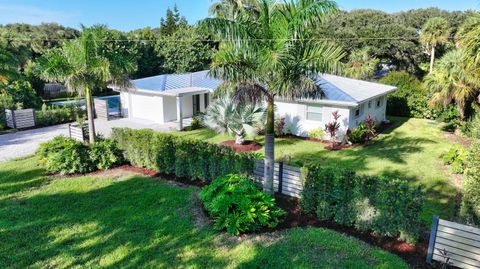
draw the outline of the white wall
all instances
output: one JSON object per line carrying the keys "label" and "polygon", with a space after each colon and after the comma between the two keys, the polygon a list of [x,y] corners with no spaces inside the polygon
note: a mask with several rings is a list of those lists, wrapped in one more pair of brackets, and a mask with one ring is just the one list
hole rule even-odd
{"label": "white wall", "polygon": [[120,92],[120,96],[121,108],[122,117],[129,117],[129,103],[128,99],[129,93],[127,92],[122,92],[124,91]]}
{"label": "white wall", "polygon": [[166,96],[164,96],[163,99],[164,118],[164,122],[176,121],[177,119],[176,101],[176,97]]}
{"label": "white wall", "polygon": [[121,96],[122,107],[126,116],[136,119],[135,118],[148,120],[153,121],[157,123],[164,123],[163,106],[163,98],[160,96],[148,95],[137,92],[135,93],[122,93]]}
{"label": "white wall", "polygon": [[[380,96],[382,97],[375,98],[369,101],[367,101],[359,105],[360,111],[360,116],[355,116],[356,108],[352,108],[351,113],[351,120],[349,125],[351,129],[356,127],[356,126],[365,120],[368,115],[370,115],[374,118],[375,122],[379,123],[382,121],[386,120],[386,96]],[[377,101],[380,101],[380,106],[377,106]],[[370,107],[368,106],[370,102]]]}
{"label": "white wall", "polygon": [[[339,107],[328,105],[310,104],[294,102],[276,101],[276,114],[285,118],[287,128],[291,128],[293,134],[301,136],[308,136],[308,132],[317,128],[325,129],[325,125],[333,120],[332,112],[338,111],[341,116],[339,120],[341,124],[339,132],[339,138],[341,139],[346,132],[349,125],[350,109],[347,107]],[[307,106],[316,106],[321,107],[322,115],[322,121],[307,120]],[[327,135],[325,139],[329,138]]]}

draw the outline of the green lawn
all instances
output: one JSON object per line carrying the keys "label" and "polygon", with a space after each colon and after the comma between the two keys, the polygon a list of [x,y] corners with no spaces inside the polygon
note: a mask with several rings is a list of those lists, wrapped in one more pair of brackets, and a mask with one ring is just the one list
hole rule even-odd
{"label": "green lawn", "polygon": [[43,170],[37,166],[34,157],[0,164],[0,268],[136,268],[140,267],[157,268],[340,268],[407,268],[404,262],[397,257],[381,250],[373,248],[350,237],[329,230],[314,228],[289,230],[281,232],[237,238],[213,231],[210,225],[198,221],[200,210],[193,195],[198,191],[192,187],[180,187],[159,179],[153,179],[131,174],[119,173],[69,178],[56,178],[46,176]]}
{"label": "green lawn", "polygon": [[[450,181],[451,175],[448,169],[443,164],[439,156],[451,147],[452,142],[447,140],[435,121],[418,119],[396,118],[391,118],[393,125],[370,144],[340,151],[327,151],[322,144],[300,139],[276,139],[275,155],[277,159],[289,157],[291,164],[299,166],[306,162],[311,161],[319,162],[327,166],[334,166],[349,167],[362,174],[396,177],[408,180],[415,184],[423,184],[426,190],[428,199],[422,215],[423,219],[427,224],[431,222],[432,216],[436,214],[448,219],[453,218],[455,207],[455,198],[456,190]],[[217,143],[231,138],[225,135],[217,135],[213,131],[204,129],[187,132],[181,132],[176,134]],[[262,144],[262,137],[253,138]]]}

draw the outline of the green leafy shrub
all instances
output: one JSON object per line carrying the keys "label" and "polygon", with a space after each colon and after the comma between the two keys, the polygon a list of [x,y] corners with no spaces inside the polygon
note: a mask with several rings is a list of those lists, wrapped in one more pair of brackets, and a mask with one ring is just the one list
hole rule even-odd
{"label": "green leafy shrub", "polygon": [[95,167],[90,157],[90,152],[89,147],[85,144],[67,137],[59,136],[50,141],[42,144],[36,154],[39,156],[39,161],[44,164],[47,171],[51,173],[69,174],[80,173],[85,173],[93,171]]}
{"label": "green leafy shrub", "polygon": [[93,171],[97,169],[107,169],[112,167],[113,165],[121,163],[123,160],[122,154],[116,145],[116,142],[108,139],[97,142],[91,145],[86,144],[64,136],[58,136],[47,142],[40,144],[37,154],[40,164],[44,165],[47,171],[51,173],[69,174],[80,173],[85,173]]}
{"label": "green leafy shrub", "polygon": [[322,140],[324,140],[323,139],[325,135],[325,131],[321,128],[315,128],[308,132],[308,136],[315,139]]}
{"label": "green leafy shrub", "polygon": [[208,180],[212,180],[222,175],[233,173],[251,173],[254,167],[255,153],[237,153],[229,147],[203,142],[204,141],[182,137],[171,134],[162,133],[151,130],[134,130],[126,128],[117,129],[115,127],[112,132],[112,138],[123,152],[126,159],[134,165],[151,169],[167,174],[173,174],[179,177],[187,177],[193,180],[199,179]]}
{"label": "green leafy shrub", "polygon": [[275,204],[275,199],[263,192],[248,178],[240,175],[233,174],[229,174],[213,180],[211,184],[203,188],[200,194],[200,198],[209,214],[215,221],[214,227],[219,230],[226,229],[229,234],[236,235],[250,231],[257,231],[263,227],[274,227],[279,223],[280,219],[284,214],[284,211],[278,208]]}
{"label": "green leafy shrub", "polygon": [[464,172],[465,163],[468,152],[463,147],[458,145],[453,145],[448,151],[444,153],[441,157],[444,163],[444,164],[451,165],[452,167],[452,171],[455,173],[460,174]]}
{"label": "green leafy shrub", "polygon": [[351,143],[358,144],[364,143],[366,139],[367,131],[365,124],[362,122],[355,128],[347,132],[347,138]]}
{"label": "green leafy shrub", "polygon": [[426,91],[421,82],[421,81],[414,76],[404,71],[400,72],[390,72],[378,82],[389,85],[395,86],[399,89],[388,96],[387,103],[387,115],[422,118],[431,118],[436,116],[427,105],[429,98],[426,94]]}
{"label": "green leafy shrub", "polygon": [[314,164],[309,164],[302,169],[305,176],[305,185],[300,203],[302,210],[307,213],[315,214],[320,220],[333,220],[341,225],[353,226],[362,231],[369,231],[386,236],[397,236],[409,242],[415,242],[418,238],[421,225],[420,214],[423,203],[423,195],[421,189],[410,187],[406,181],[375,177],[357,176],[353,170],[334,168],[324,168]]}
{"label": "green leafy shrub", "polygon": [[122,151],[118,147],[116,142],[112,140],[108,139],[98,141],[91,146],[90,154],[92,162],[96,165],[96,168],[102,170],[109,169],[115,165],[122,163],[123,161]]}
{"label": "green leafy shrub", "polygon": [[42,127],[65,123],[74,122],[77,118],[85,115],[85,111],[77,106],[48,107],[48,106],[44,104],[41,110],[36,112],[36,125]]}
{"label": "green leafy shrub", "polygon": [[480,226],[480,157],[480,140],[476,140],[471,146],[468,153],[468,157],[466,159],[466,167],[464,175],[463,186],[463,195],[461,204],[460,215],[465,222],[472,225]]}

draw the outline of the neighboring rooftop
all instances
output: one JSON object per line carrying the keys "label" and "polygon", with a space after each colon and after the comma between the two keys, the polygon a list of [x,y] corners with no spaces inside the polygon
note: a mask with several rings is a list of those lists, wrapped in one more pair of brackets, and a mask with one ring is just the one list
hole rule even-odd
{"label": "neighboring rooftop", "polygon": [[[325,74],[318,77],[317,83],[322,87],[325,94],[325,100],[341,102],[359,103],[396,90],[396,87],[338,76]],[[185,92],[192,91],[196,89],[207,89],[214,90],[221,82],[220,80],[210,77],[208,71],[199,71],[199,72],[180,74],[166,74],[150,77],[140,79],[132,80],[134,87],[141,90],[160,92],[164,94],[172,94],[180,92]]]}

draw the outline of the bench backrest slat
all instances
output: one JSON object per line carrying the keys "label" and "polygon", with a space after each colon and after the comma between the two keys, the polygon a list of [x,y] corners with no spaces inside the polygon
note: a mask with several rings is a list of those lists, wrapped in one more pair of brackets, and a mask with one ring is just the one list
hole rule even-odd
{"label": "bench backrest slat", "polygon": [[431,263],[434,260],[442,262],[446,262],[448,257],[448,264],[463,268],[471,268],[480,269],[480,229],[473,227],[440,219],[435,215],[433,222],[427,257],[427,262]]}

